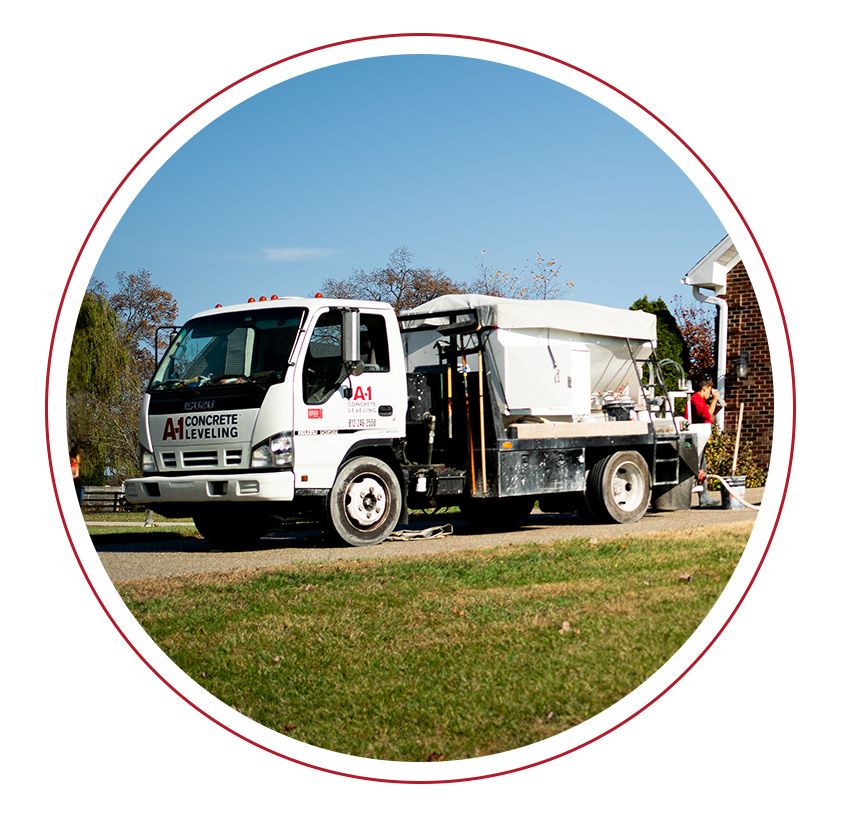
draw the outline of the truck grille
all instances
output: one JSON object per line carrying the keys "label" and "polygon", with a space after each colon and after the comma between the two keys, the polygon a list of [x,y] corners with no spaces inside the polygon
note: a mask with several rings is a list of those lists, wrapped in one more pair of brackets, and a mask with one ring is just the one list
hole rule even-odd
{"label": "truck grille", "polygon": [[207,450],[163,451],[160,454],[162,469],[199,469],[236,468],[241,466],[243,461],[243,451],[239,449],[228,449],[224,450]]}
{"label": "truck grille", "polygon": [[182,453],[183,467],[213,467],[219,465],[219,457],[217,451],[187,451]]}

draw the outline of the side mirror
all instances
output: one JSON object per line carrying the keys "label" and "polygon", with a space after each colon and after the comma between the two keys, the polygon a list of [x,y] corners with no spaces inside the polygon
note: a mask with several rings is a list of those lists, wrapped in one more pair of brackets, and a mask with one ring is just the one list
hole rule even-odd
{"label": "side mirror", "polygon": [[349,374],[357,376],[363,372],[363,363],[360,356],[360,318],[359,309],[342,309],[342,354],[344,367]]}
{"label": "side mirror", "polygon": [[[158,367],[160,360],[160,349],[166,350],[174,341],[178,335],[181,327],[170,325],[156,327],[154,335],[154,346],[155,366],[154,371]],[[159,333],[169,331],[167,343],[163,342]]]}

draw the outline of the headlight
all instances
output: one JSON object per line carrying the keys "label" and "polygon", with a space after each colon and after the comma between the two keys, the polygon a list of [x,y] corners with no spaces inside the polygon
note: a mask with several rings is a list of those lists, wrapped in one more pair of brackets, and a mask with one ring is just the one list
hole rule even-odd
{"label": "headlight", "polygon": [[140,446],[139,451],[139,465],[141,473],[151,473],[157,471],[154,454],[143,447]]}
{"label": "headlight", "polygon": [[290,431],[270,438],[265,442],[252,450],[251,467],[285,467],[293,465],[292,435]]}

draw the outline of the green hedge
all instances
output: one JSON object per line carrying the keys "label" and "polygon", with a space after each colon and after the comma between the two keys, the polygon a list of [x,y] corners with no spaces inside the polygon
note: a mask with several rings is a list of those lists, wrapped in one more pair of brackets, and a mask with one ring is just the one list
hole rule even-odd
{"label": "green hedge", "polygon": [[[715,427],[706,445],[705,454],[706,473],[723,476],[732,475],[732,467],[735,443],[735,434],[730,432],[718,432]],[[734,475],[746,476],[746,487],[763,487],[766,480],[766,470],[756,463],[750,442],[742,442],[739,449],[736,471]],[[708,489],[717,490],[720,486],[716,480],[710,480]]]}

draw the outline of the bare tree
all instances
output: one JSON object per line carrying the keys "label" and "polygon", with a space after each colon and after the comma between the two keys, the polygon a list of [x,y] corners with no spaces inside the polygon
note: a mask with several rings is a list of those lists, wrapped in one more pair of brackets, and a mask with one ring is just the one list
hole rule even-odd
{"label": "bare tree", "polygon": [[470,291],[480,294],[499,297],[522,297],[519,293],[519,277],[514,273],[507,273],[493,267],[481,260],[478,265],[479,273],[470,286]]}
{"label": "bare tree", "polygon": [[681,295],[675,295],[673,299],[674,306],[672,311],[687,348],[688,364],[689,373],[693,376],[698,376],[712,370],[716,363],[715,348],[716,336],[713,310],[700,303],[686,303]]}
{"label": "bare tree", "polygon": [[323,292],[328,296],[340,298],[373,300],[389,303],[397,310],[414,307],[441,295],[461,292],[464,288],[441,270],[414,266],[412,253],[405,245],[395,249],[388,258],[387,264],[369,271],[355,270],[350,277],[342,280],[325,279],[322,284]]}
{"label": "bare tree", "polygon": [[556,299],[562,296],[574,286],[574,281],[561,278],[562,266],[555,258],[547,258],[538,252],[532,265],[524,270],[524,276],[527,281],[525,287],[528,299]]}
{"label": "bare tree", "polygon": [[470,286],[470,290],[481,294],[520,299],[557,299],[574,286],[574,282],[570,280],[562,280],[561,275],[562,269],[560,263],[554,258],[547,258],[541,253],[537,253],[534,262],[529,262],[522,271],[505,272],[489,265],[483,259],[478,263],[479,274]]}
{"label": "bare tree", "polygon": [[118,272],[116,276],[117,287],[114,293],[109,296],[109,302],[121,320],[128,343],[154,352],[154,334],[157,327],[174,323],[178,316],[178,305],[172,294],[153,283],[150,271],[142,269],[135,273]]}
{"label": "bare tree", "polygon": [[90,290],[106,298],[110,306],[119,318],[121,334],[132,357],[138,380],[143,383],[151,376],[156,353],[155,344],[155,331],[160,326],[173,324],[178,318],[178,305],[172,293],[154,284],[150,271],[142,269],[134,273],[120,272],[116,273],[116,289],[111,293],[104,283],[96,280],[91,283]]}
{"label": "bare tree", "polygon": [[455,281],[442,270],[415,266],[412,252],[404,245],[392,251],[386,265],[368,271],[356,270],[346,279],[325,279],[322,284],[323,293],[334,298],[374,300],[389,303],[397,310],[414,307],[442,295],[466,292],[521,299],[555,299],[574,286],[573,281],[562,280],[562,268],[558,261],[538,253],[533,261],[520,272],[507,273],[491,266],[482,259],[478,265],[478,276],[471,284]]}

